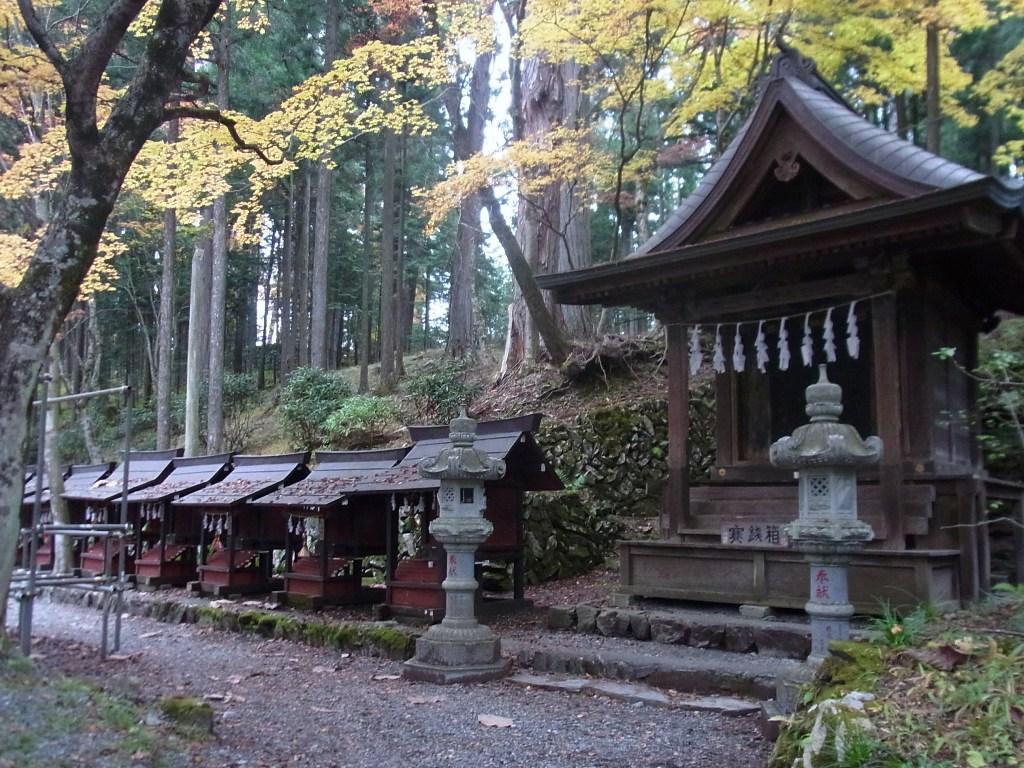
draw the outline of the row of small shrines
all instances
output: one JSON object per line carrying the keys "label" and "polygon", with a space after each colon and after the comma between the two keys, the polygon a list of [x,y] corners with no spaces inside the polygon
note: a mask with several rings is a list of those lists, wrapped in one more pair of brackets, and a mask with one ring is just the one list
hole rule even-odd
{"label": "row of small shrines", "polygon": [[[338,604],[381,600],[389,611],[437,618],[444,613],[444,553],[427,529],[437,514],[438,481],[422,477],[417,466],[449,445],[448,427],[409,427],[413,445],[398,449],[318,453],[313,467],[308,453],[262,456],[219,455],[185,458],[177,450],[128,453],[127,464],[73,465],[64,480],[63,494],[73,526],[128,522],[134,531],[123,558],[99,540],[80,546],[74,554],[76,568],[89,575],[124,571],[141,587],[184,586],[206,594],[227,595],[276,592],[295,603]],[[539,427],[540,415],[480,423],[475,446],[508,465],[505,477],[485,484],[487,516],[495,529],[478,551],[478,559],[505,562],[513,567],[512,599],[521,600],[524,592],[522,492],[559,489],[562,485],[531,434]],[[27,533],[37,513],[44,524],[50,520],[50,491],[27,472],[21,524]],[[385,561],[385,590],[364,585],[364,567],[371,558]],[[36,541],[36,568],[53,568],[55,543],[46,535]],[[22,559],[28,559],[28,535],[22,538]]]}

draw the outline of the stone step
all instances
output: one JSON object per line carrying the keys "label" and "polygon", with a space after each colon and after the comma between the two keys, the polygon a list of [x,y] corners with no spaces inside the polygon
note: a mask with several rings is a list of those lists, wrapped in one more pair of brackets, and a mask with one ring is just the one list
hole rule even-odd
{"label": "stone step", "polygon": [[586,678],[520,673],[509,677],[509,681],[523,686],[569,693],[595,695],[629,703],[714,713],[730,716],[741,716],[759,713],[762,708],[760,704],[746,699],[718,695],[704,696],[685,695],[674,692],[670,694],[640,683],[626,683]]}
{"label": "stone step", "polygon": [[655,689],[690,694],[737,696],[759,701],[776,698],[779,679],[793,676],[805,664],[798,660],[679,646],[667,646],[621,639],[566,635],[564,644],[548,637],[541,640],[527,641],[510,638],[503,639],[503,650],[515,659],[519,667],[533,672],[644,684]]}
{"label": "stone step", "polygon": [[585,604],[553,606],[548,608],[547,625],[550,630],[624,638],[661,644],[745,654],[755,653],[761,656],[805,660],[810,651],[810,629],[806,616],[791,614],[776,616],[766,609],[752,610],[746,606],[717,610],[669,607],[659,604],[649,606],[609,607]]}

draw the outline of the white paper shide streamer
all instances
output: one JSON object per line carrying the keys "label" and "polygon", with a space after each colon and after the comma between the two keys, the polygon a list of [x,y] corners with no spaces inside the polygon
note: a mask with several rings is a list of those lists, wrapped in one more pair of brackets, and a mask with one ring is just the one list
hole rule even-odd
{"label": "white paper shide streamer", "polygon": [[801,345],[801,355],[805,366],[811,366],[813,361],[813,342],[809,319],[811,313],[806,313],[804,323],[804,333]]}
{"label": "white paper shide streamer", "polygon": [[689,369],[691,377],[696,375],[703,361],[703,354],[700,345],[700,326],[694,326],[691,331],[689,343]]}
{"label": "white paper shide streamer", "polygon": [[779,335],[777,347],[779,354],[779,361],[778,366],[781,371],[788,370],[791,358],[788,337],[788,331],[786,327],[787,317],[782,317],[780,324]]}
{"label": "white paper shide streamer", "polygon": [[826,357],[826,361],[832,363],[836,362],[836,352],[835,337],[832,316],[833,309],[831,307],[827,310],[824,323],[823,334],[823,347]]}
{"label": "white paper shide streamer", "polygon": [[766,367],[769,360],[769,355],[763,328],[764,320],[758,322],[758,327],[755,342],[756,362],[758,370],[763,373],[766,372]]}
{"label": "white paper shide streamer", "polygon": [[740,332],[740,324],[736,324],[735,331],[732,359],[734,371],[739,372],[745,371],[746,360],[743,343]]}
{"label": "white paper shide streamer", "polygon": [[721,333],[721,326],[719,323],[716,327],[715,344],[713,354],[713,368],[718,373],[725,373],[726,369],[726,362],[723,347]]}
{"label": "white paper shide streamer", "polygon": [[[824,312],[821,336],[821,349],[828,364],[837,362],[837,346],[834,313],[842,308],[833,306],[804,314],[803,333],[799,348],[803,364],[808,367],[813,365],[815,353],[815,341],[811,324],[811,315]],[[746,367],[746,352],[741,331],[742,323],[735,323],[731,357],[727,357],[722,336],[722,323],[715,325],[712,365],[718,374],[726,373],[731,362],[733,372],[743,372]],[[753,344],[757,369],[762,373],[766,372],[772,360],[764,325],[773,323],[775,319],[748,320],[747,325],[758,324]],[[849,303],[846,319],[845,338],[845,349],[850,359],[859,359],[861,341],[859,334],[856,307],[860,299]],[[792,361],[788,326],[789,315],[779,319],[778,336],[775,343],[778,371],[788,371]],[[688,344],[690,376],[695,376],[704,362],[705,355],[701,345],[701,326],[697,325],[690,328]]]}
{"label": "white paper shide streamer", "polygon": [[858,334],[856,307],[857,302],[855,301],[850,304],[847,317],[846,332],[847,336],[846,343],[847,352],[852,359],[859,359],[860,340]]}

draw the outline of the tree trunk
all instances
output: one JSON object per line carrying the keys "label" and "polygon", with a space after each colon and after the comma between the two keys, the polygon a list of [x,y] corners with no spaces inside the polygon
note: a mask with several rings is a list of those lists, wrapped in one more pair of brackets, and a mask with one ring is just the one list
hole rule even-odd
{"label": "tree trunk", "polygon": [[365,395],[369,390],[369,364],[371,357],[371,281],[373,246],[373,236],[372,215],[374,206],[373,189],[373,145],[368,138],[364,155],[365,176],[362,233],[363,238],[361,294],[359,330],[359,379],[358,392]]}
{"label": "tree trunk", "polygon": [[559,365],[567,359],[571,351],[570,345],[566,342],[553,318],[548,311],[541,291],[519,244],[504,218],[500,204],[491,187],[485,187],[481,192],[484,204],[488,211],[491,227],[504,250],[514,277],[522,293],[527,310],[530,314],[553,364]]}
{"label": "tree trunk", "polygon": [[[571,188],[564,183],[551,182],[535,199],[520,198],[517,231],[517,239],[527,261],[536,274],[548,274],[576,269],[591,264],[589,220],[584,203],[575,198]],[[522,138],[542,137],[559,127],[576,127],[580,117],[581,101],[578,82],[580,68],[574,61],[550,64],[532,57],[521,66],[518,91],[521,101],[512,108],[520,110]],[[510,317],[502,374],[525,359],[535,359],[538,355],[533,312],[524,311],[526,301],[517,294]],[[557,304],[547,297],[545,304],[562,337],[583,339],[592,336],[594,329],[592,315],[588,307]]]}
{"label": "tree trunk", "polygon": [[294,310],[294,247],[293,226],[295,207],[294,182],[294,173],[289,179],[287,205],[282,236],[282,250],[280,268],[281,279],[279,289],[280,325],[280,360],[279,375],[283,381],[295,367],[296,349],[293,320]]}
{"label": "tree trunk", "polygon": [[[210,288],[212,264],[212,247],[208,237],[200,237],[196,242],[192,260],[186,376],[186,392],[184,456],[201,456],[203,449],[201,431],[201,402],[209,366],[210,344]],[[209,224],[213,213],[208,208],[203,210],[204,230]]]}
{"label": "tree trunk", "polygon": [[[86,319],[86,331],[82,365],[85,372],[82,382],[82,391],[93,391],[99,388],[102,358],[102,338],[100,332],[95,300],[90,300],[85,303]],[[91,463],[99,463],[103,458],[88,405],[89,400],[78,400],[73,403],[77,421],[81,424],[83,438]]]}
{"label": "tree trunk", "polygon": [[[224,412],[223,403],[225,360],[226,309],[228,255],[228,218],[226,197],[222,194],[213,203],[213,228],[210,299],[207,419],[207,454],[216,454],[220,452],[224,433]],[[229,109],[230,43],[227,18],[221,22],[215,41],[217,76],[217,107],[222,110]],[[227,17],[229,7],[224,10]]]}
{"label": "tree trunk", "polygon": [[[176,250],[177,217],[174,208],[169,208],[164,211],[163,222],[162,268],[157,339],[157,358],[158,364],[156,394],[156,450],[165,450],[171,447],[171,433],[170,416],[173,358],[174,311],[174,265]],[[177,121],[172,121],[171,130],[171,141],[175,141],[177,134]]]}
{"label": "tree trunk", "polygon": [[397,138],[393,131],[387,129],[384,133],[384,162],[382,186],[381,243],[380,351],[380,390],[385,393],[391,393],[397,385],[396,357],[398,352],[397,346],[399,335],[395,320],[397,303],[396,286],[396,230],[397,226],[395,204]]}
{"label": "tree trunk", "polygon": [[[59,404],[52,404],[47,409],[45,420],[45,466],[50,492],[50,510],[53,522],[66,524],[71,522],[67,502],[63,497],[64,488],[63,469],[64,463],[59,444]],[[53,543],[54,549],[54,572],[69,573],[73,568],[73,540],[65,536],[56,536]],[[49,375],[54,385],[51,391],[54,395],[60,392],[59,383],[62,379],[57,350],[55,347],[50,354]]]}
{"label": "tree trunk", "polygon": [[[476,289],[476,262],[481,240],[480,217],[481,201],[476,194],[465,197],[460,207],[455,250],[453,257],[449,302],[449,328],[445,355],[450,359],[474,358],[477,351],[475,314],[474,309]],[[456,83],[446,89],[444,96],[445,108],[453,128],[453,151],[456,160],[466,160],[482,151],[485,125],[490,97],[490,76],[493,54],[486,50],[477,52],[472,69],[467,107],[463,115],[462,106],[464,101],[461,89]],[[491,16],[495,3],[491,0],[481,8],[481,15]]]}
{"label": "tree trunk", "polygon": [[310,338],[311,334],[310,311],[310,228],[312,185],[308,166],[303,166],[303,183],[302,196],[296,224],[298,233],[294,267],[295,271],[294,286],[295,290],[293,331],[296,338],[297,352],[297,361],[299,366],[308,366],[310,362]]}
{"label": "tree trunk", "polygon": [[46,354],[97,253],[98,244],[125,177],[138,151],[164,119],[165,105],[178,84],[191,44],[219,7],[219,0],[163,0],[137,67],[99,128],[97,92],[104,74],[129,25],[141,9],[143,3],[119,3],[95,21],[84,44],[61,55],[30,3],[20,4],[25,10],[25,27],[60,74],[63,86],[70,169],[63,183],[63,196],[37,245],[24,277],[15,288],[0,286],[0,433],[4,438],[0,443],[0,616],[6,612],[18,536],[20,502],[24,483],[22,449],[27,430],[27,413]]}
{"label": "tree trunk", "polygon": [[[331,203],[331,185],[333,172],[329,165],[330,157],[321,157],[316,167],[316,195],[315,226],[312,264],[310,354],[310,362],[313,367],[324,369],[328,367],[328,269]],[[337,55],[340,17],[340,6],[336,3],[328,2],[323,46],[324,68],[329,71]]]}
{"label": "tree trunk", "polygon": [[940,60],[939,30],[936,24],[929,24],[926,29],[926,150],[938,154],[940,150],[941,105],[940,100]]}

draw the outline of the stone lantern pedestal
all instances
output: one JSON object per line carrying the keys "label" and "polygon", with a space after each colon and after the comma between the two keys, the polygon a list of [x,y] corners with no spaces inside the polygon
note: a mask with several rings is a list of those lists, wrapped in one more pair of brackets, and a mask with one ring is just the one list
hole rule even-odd
{"label": "stone lantern pedestal", "polygon": [[429,526],[430,533],[444,547],[446,576],[442,584],[446,601],[445,615],[440,624],[434,625],[416,642],[416,655],[404,665],[403,676],[408,679],[445,684],[485,681],[503,677],[508,671],[512,661],[502,658],[500,638],[487,626],[479,624],[475,616],[475,601],[478,584],[475,578],[475,552],[493,531],[493,525],[481,515],[486,507],[484,481],[502,477],[505,472],[505,461],[492,458],[473,447],[477,424],[463,413],[450,424],[451,447],[443,449],[436,458],[423,460],[418,467],[423,477],[439,479],[439,516]]}
{"label": "stone lantern pedestal", "polygon": [[849,638],[849,625],[854,609],[849,600],[848,567],[851,555],[874,537],[869,525],[857,519],[857,469],[877,463],[881,459],[882,443],[876,436],[862,439],[855,428],[837,421],[842,412],[841,387],[828,381],[825,368],[822,364],[818,383],[806,387],[806,411],[811,423],[797,428],[791,436],[781,438],[770,447],[770,458],[773,465],[798,470],[799,516],[786,530],[793,547],[804,554],[810,565],[809,599],[805,606],[811,621],[812,648],[809,662],[819,662],[827,656],[830,641]]}

